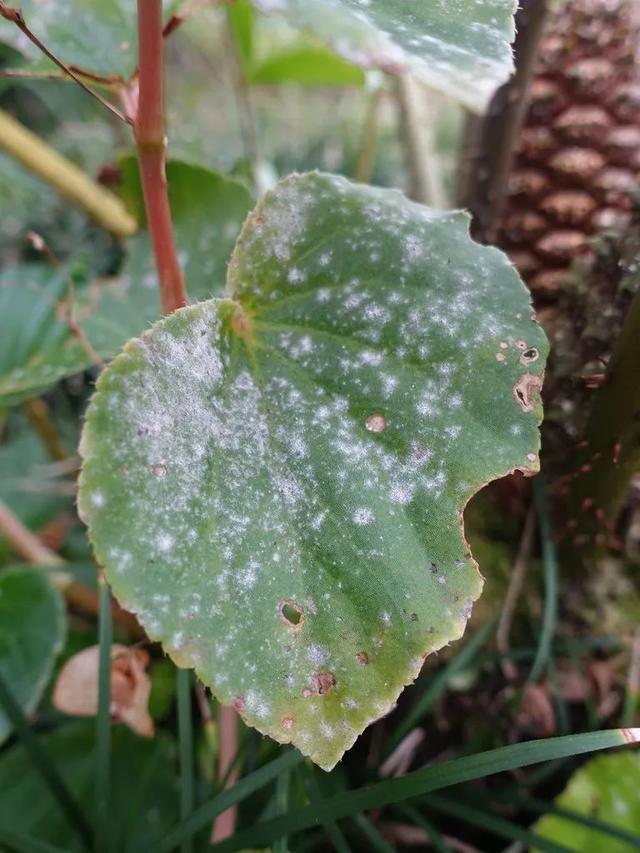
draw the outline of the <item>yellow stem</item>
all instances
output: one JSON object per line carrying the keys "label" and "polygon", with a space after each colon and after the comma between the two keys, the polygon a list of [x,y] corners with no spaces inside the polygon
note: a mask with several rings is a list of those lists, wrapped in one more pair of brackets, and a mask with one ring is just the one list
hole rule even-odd
{"label": "yellow stem", "polygon": [[41,178],[82,209],[97,223],[118,237],[127,237],[136,232],[138,225],[136,221],[127,211],[121,200],[110,191],[100,186],[76,166],[4,111],[0,110],[0,147],[24,165],[27,169]]}

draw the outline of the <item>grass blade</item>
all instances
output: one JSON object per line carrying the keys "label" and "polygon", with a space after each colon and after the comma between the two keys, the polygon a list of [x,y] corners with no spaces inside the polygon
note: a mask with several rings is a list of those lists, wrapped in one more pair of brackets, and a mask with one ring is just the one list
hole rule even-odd
{"label": "grass blade", "polygon": [[455,817],[467,823],[483,829],[510,841],[518,841],[527,845],[533,850],[543,853],[573,853],[571,849],[557,844],[533,833],[515,823],[493,814],[488,810],[483,810],[440,796],[431,796],[425,801],[429,807],[448,815]]}
{"label": "grass blade", "polygon": [[[176,677],[177,707],[179,738],[180,772],[180,821],[186,821],[194,810],[194,763],[192,717],[191,696],[191,670],[178,668]],[[193,853],[192,835],[183,839],[180,847],[181,853]]]}
{"label": "grass blade", "polygon": [[551,652],[558,611],[558,568],[557,555],[552,532],[545,485],[543,477],[539,475],[533,479],[533,487],[539,523],[544,570],[544,610],[537,651],[528,679],[529,685],[537,682],[542,675],[547,665]]}
{"label": "grass blade", "polygon": [[372,824],[365,814],[359,813],[353,819],[355,824],[366,838],[368,842],[367,850],[374,851],[377,853],[394,853],[394,849]]}
{"label": "grass blade", "polygon": [[[182,844],[183,840],[192,836],[209,823],[220,813],[264,787],[279,777],[279,775],[291,769],[303,760],[302,755],[294,750],[286,750],[276,759],[240,780],[236,785],[223,791],[197,808],[186,821],[182,821],[175,829],[166,836],[162,843],[157,846],[153,853],[173,853],[174,849]],[[284,833],[279,833],[278,837],[286,833],[286,829]]]}
{"label": "grass blade", "polygon": [[[277,814],[287,814],[289,802],[290,778],[290,771],[285,771],[278,777],[276,785],[275,802]],[[273,853],[288,853],[288,844],[286,836],[282,836],[273,844]]]}
{"label": "grass blade", "polygon": [[0,673],[0,705],[15,730],[31,760],[33,766],[37,770],[71,826],[83,840],[85,847],[89,848],[91,844],[92,832],[82,810],[43,745],[35,734],[8,686]]}
{"label": "grass blade", "polygon": [[8,850],[18,853],[66,853],[63,849],[51,845],[29,836],[25,836],[8,829],[0,828],[0,845]]}
{"label": "grass blade", "polygon": [[452,853],[451,849],[446,843],[443,837],[423,815],[413,806],[408,804],[404,804],[398,808],[399,813],[409,820],[413,824],[425,830],[429,837],[430,844],[437,853]]}
{"label": "grass blade", "polygon": [[380,782],[370,786],[342,793],[293,812],[285,816],[265,821],[237,834],[230,839],[214,847],[219,853],[246,848],[265,846],[286,833],[290,834],[323,822],[335,820],[430,793],[437,790],[497,773],[546,761],[619,746],[640,741],[640,729],[615,729],[606,731],[539,740],[504,747],[464,757],[418,770],[401,777]]}
{"label": "grass blade", "polygon": [[[322,826],[335,850],[339,853],[351,853],[350,849],[342,832],[334,822],[324,822]],[[305,768],[304,777],[307,783],[307,790],[311,803],[322,800],[323,796],[316,778],[316,770],[314,766],[310,764]]]}
{"label": "grass blade", "polygon": [[387,757],[411,729],[415,727],[433,705],[444,690],[452,677],[469,666],[474,660],[489,637],[495,629],[497,622],[497,616],[484,625],[459,652],[433,679],[399,725],[398,725],[389,739],[384,751],[383,759]]}
{"label": "grass blade", "polygon": [[111,598],[109,588],[101,572],[98,579],[99,597],[99,614],[98,633],[99,655],[98,692],[98,706],[96,722],[96,775],[95,812],[96,818],[94,845],[96,853],[102,853],[109,849],[111,767],[111,655],[112,635]]}

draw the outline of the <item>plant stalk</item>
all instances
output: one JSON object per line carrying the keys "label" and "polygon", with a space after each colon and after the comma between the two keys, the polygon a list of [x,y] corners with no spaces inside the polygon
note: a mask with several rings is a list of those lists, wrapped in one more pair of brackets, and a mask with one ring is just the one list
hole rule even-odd
{"label": "plant stalk", "polygon": [[127,211],[124,205],[117,196],[93,181],[90,177],[4,111],[0,110],[0,149],[5,151],[31,172],[43,180],[76,205],[85,211],[94,221],[120,239],[134,234],[137,229],[137,222]]}
{"label": "plant stalk", "polygon": [[533,77],[539,44],[542,37],[547,14],[548,0],[523,0],[516,15],[517,36],[514,44],[516,73],[495,95],[485,116],[468,116],[459,171],[456,204],[468,208],[472,215],[472,236],[483,243],[494,243],[507,192],[508,179],[515,150],[527,109],[529,88]]}
{"label": "plant stalk", "polygon": [[165,122],[164,112],[162,0],[138,0],[139,92],[137,113],[134,124],[134,130],[148,225],[156,261],[164,313],[169,314],[187,304],[184,278],[178,262],[165,173],[166,153]]}
{"label": "plant stalk", "polygon": [[[187,821],[194,809],[194,767],[191,686],[191,670],[178,668],[176,689],[177,699],[180,764],[180,821]],[[193,853],[193,837],[183,839],[180,848],[180,853]]]}
{"label": "plant stalk", "polygon": [[628,492],[631,479],[640,471],[640,393],[638,387],[638,366],[640,362],[640,291],[634,297],[612,356],[605,380],[597,392],[584,437],[573,460],[568,493],[564,501],[565,528],[560,531],[563,544],[569,557],[579,554],[586,558],[603,552],[608,545],[615,544],[615,524]]}
{"label": "plant stalk", "polygon": [[[219,727],[220,739],[218,765],[218,779],[225,788],[231,788],[237,783],[239,776],[238,770],[234,765],[236,761],[238,752],[238,733],[237,729],[238,721],[237,713],[232,706],[219,705]],[[237,806],[232,806],[215,818],[212,825],[211,842],[215,844],[232,836],[236,828]]]}
{"label": "plant stalk", "polygon": [[403,140],[409,178],[408,196],[414,200],[438,208],[447,207],[447,202],[435,148],[430,118],[427,114],[425,100],[427,96],[423,87],[408,75],[399,75],[395,80],[396,94],[399,111],[401,133]]}
{"label": "plant stalk", "polygon": [[96,785],[95,796],[96,800],[95,811],[96,817],[94,850],[98,853],[109,849],[109,834],[111,787],[111,659],[112,631],[110,589],[101,573],[98,579],[100,605],[98,629],[99,653],[98,696],[98,706],[96,722]]}
{"label": "plant stalk", "polygon": [[[37,536],[23,524],[21,520],[11,511],[7,505],[0,501],[0,532],[7,540],[12,549],[26,561],[34,565],[49,567],[55,570],[51,580],[63,594],[71,607],[79,611],[93,616],[99,613],[99,597],[93,589],[75,580],[65,569],[66,563],[59,555],[43,544]],[[146,636],[142,630],[134,615],[120,608],[117,603],[113,602],[112,615],[113,621],[121,626],[135,639],[142,639]]]}

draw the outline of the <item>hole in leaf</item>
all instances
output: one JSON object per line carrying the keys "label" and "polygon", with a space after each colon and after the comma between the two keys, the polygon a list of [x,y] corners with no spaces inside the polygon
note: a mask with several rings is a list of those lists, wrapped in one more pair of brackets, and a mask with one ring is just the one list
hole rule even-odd
{"label": "hole in leaf", "polygon": [[299,628],[304,620],[304,611],[299,605],[292,601],[285,600],[279,603],[279,614],[282,621],[290,627]]}
{"label": "hole in leaf", "polygon": [[524,364],[528,364],[536,361],[539,357],[539,351],[534,347],[525,350],[522,354],[520,361]]}
{"label": "hole in leaf", "polygon": [[533,411],[535,407],[536,398],[539,398],[539,393],[542,386],[542,381],[540,377],[527,373],[520,378],[513,390],[514,396],[523,412],[527,413]]}

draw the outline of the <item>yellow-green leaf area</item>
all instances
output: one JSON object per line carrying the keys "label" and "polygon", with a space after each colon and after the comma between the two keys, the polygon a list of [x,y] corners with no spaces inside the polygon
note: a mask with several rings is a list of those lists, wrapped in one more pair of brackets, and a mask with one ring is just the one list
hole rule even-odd
{"label": "yellow-green leaf area", "polygon": [[482,485],[515,469],[537,471],[541,411],[537,395],[547,350],[545,336],[531,317],[530,296],[503,254],[470,241],[465,215],[428,210],[394,191],[355,185],[339,177],[315,173],[290,177],[265,196],[246,223],[229,266],[226,297],[179,310],[130,343],[99,379],[80,445],[83,458],[79,503],[101,564],[121,603],[136,612],[150,635],[160,640],[179,664],[193,667],[222,703],[233,703],[247,722],[280,742],[291,742],[322,767],[331,768],[368,724],[392,707],[403,687],[416,677],[425,656],[461,636],[483,582],[463,535],[462,514],[467,501]]}
{"label": "yellow-green leaf area", "polygon": [[571,814],[596,820],[613,829],[640,835],[640,754],[635,750],[611,755],[600,756],[591,760],[575,772],[566,788],[555,801],[555,806],[562,812],[545,815],[535,825],[535,833],[569,850],[578,851],[605,850],[609,853],[628,853],[637,848],[637,843],[602,831],[571,818]]}

